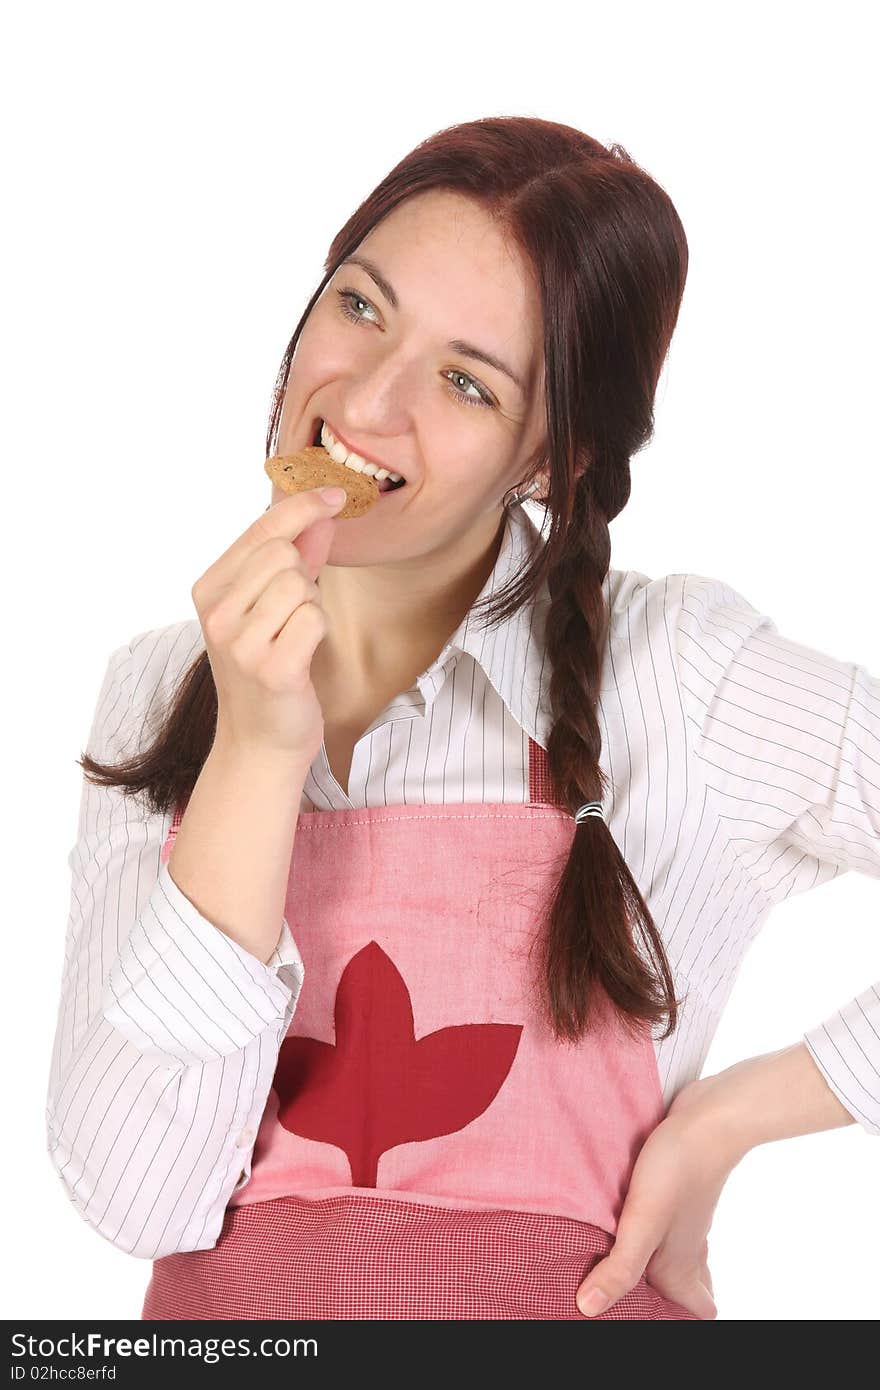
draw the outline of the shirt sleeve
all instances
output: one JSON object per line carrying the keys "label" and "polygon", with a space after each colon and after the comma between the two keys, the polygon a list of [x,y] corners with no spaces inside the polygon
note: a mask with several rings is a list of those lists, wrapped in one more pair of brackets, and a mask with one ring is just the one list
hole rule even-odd
{"label": "shirt sleeve", "polygon": [[[47,1149],[68,1196],[84,1220],[109,1242],[133,1256],[153,1260],[177,1251],[210,1248],[217,1242],[229,1197],[250,1178],[253,1147],[274,1075],[279,1048],[295,1010],[304,974],[301,957],[285,920],[277,947],[267,965],[201,916],[171,878],[160,854],[172,816],[148,813],[139,799],[83,780],[77,839],[68,856],[71,884],[58,1016],[46,1102]],[[92,758],[110,763],[130,754],[157,676],[175,664],[169,646],[178,629],[143,633],[111,654],[101,685],[87,747]]]}
{"label": "shirt sleeve", "polygon": [[[769,906],[851,870],[880,879],[880,679],[855,662],[847,662],[781,636],[774,622],[721,580],[685,575],[677,636],[682,686],[693,745],[705,785],[711,790],[738,857]],[[880,983],[875,983],[803,1033],[803,1041],[831,1089],[865,1131],[880,1135]]]}

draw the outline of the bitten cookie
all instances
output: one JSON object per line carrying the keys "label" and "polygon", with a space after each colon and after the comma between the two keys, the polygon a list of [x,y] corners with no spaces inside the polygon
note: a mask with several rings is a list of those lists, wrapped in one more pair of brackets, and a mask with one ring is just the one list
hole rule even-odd
{"label": "bitten cookie", "polygon": [[266,460],[264,467],[269,477],[283,492],[292,493],[320,487],[338,485],[344,487],[347,498],[342,510],[335,514],[335,520],[359,517],[378,501],[381,494],[375,479],[367,474],[358,473],[342,464],[336,462],[322,446],[306,446],[295,454],[274,456]]}

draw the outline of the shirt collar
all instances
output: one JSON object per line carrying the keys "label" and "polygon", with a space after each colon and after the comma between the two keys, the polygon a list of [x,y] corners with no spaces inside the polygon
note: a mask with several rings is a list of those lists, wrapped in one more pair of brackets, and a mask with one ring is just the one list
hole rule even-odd
{"label": "shirt collar", "polygon": [[[550,667],[545,658],[544,636],[550,591],[545,580],[532,602],[519,609],[508,621],[492,629],[475,618],[471,608],[435,661],[417,680],[418,687],[427,705],[435,698],[459,652],[467,653],[478,663],[518,724],[546,750],[552,722],[549,700]],[[500,590],[528,562],[533,546],[543,544],[542,529],[533,522],[523,505],[507,509],[504,532],[496,562],[475,603]]]}

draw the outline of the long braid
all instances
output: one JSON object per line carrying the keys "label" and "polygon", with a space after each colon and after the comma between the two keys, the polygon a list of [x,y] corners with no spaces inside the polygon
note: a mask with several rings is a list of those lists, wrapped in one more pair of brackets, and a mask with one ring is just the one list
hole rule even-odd
{"label": "long braid", "polygon": [[[591,1021],[602,991],[623,1013],[631,1032],[640,1031],[638,1020],[657,1022],[668,1014],[667,1034],[675,1029],[678,1008],[672,976],[660,937],[649,910],[604,820],[591,816],[576,828],[569,858],[556,890],[543,943],[546,1001],[557,1035],[574,1040]],[[549,694],[554,719],[547,750],[550,777],[572,813],[585,801],[606,799],[607,779],[599,764],[602,742],[597,711],[609,617],[602,585],[609,569],[611,548],[607,518],[594,496],[592,471],[587,468],[576,483],[564,547],[548,574],[550,600],[546,628],[547,651],[552,671]],[[636,926],[651,966],[632,950],[632,926]]]}

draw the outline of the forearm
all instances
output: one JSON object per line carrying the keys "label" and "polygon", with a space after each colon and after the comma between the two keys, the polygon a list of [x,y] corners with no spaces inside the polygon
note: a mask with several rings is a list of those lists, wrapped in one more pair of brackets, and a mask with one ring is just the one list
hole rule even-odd
{"label": "forearm", "polygon": [[719,1073],[703,1078],[681,1098],[699,1109],[700,1119],[706,1121],[736,1161],[752,1148],[763,1143],[852,1124],[856,1121],[828,1085],[805,1045],[802,1041],[774,1052],[743,1060]]}
{"label": "forearm", "polygon": [[[138,1047],[98,1020],[52,1073],[46,1119],[48,1153],[67,1194],[81,1218],[101,1236],[126,1254],[151,1261],[181,1251],[211,1248],[218,1239],[229,1200],[252,1151],[277,1062],[277,1050],[265,1033],[254,1037],[240,1052],[173,1069],[140,1054]],[[115,1079],[110,1080],[87,1059],[102,1053],[113,1056]],[[133,1148],[125,1135],[144,1136]]]}
{"label": "forearm", "polygon": [[182,818],[168,863],[168,872],[179,889],[206,919],[265,964],[278,944],[302,791],[307,771],[275,754],[245,751],[218,739],[206,759]]}

